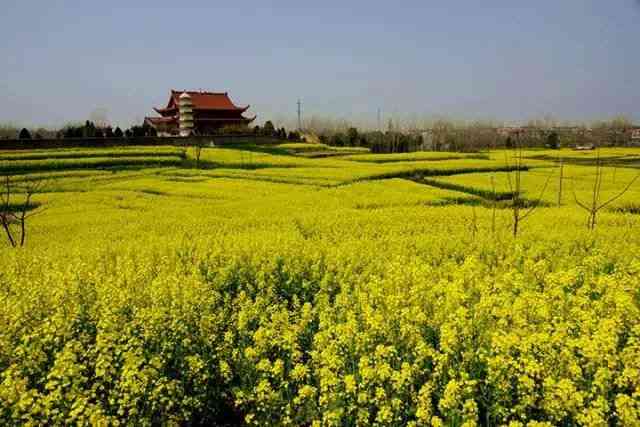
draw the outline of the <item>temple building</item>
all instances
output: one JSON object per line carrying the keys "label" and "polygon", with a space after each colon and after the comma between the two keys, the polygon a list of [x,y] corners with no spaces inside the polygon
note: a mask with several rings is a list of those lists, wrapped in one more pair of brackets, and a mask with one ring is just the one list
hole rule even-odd
{"label": "temple building", "polygon": [[145,123],[153,127],[160,136],[187,136],[191,134],[204,135],[216,133],[226,127],[246,127],[255,120],[256,116],[248,118],[242,115],[250,106],[239,107],[234,104],[229,97],[227,92],[220,93],[197,91],[178,91],[172,90],[166,108],[153,108],[161,117],[145,117]]}

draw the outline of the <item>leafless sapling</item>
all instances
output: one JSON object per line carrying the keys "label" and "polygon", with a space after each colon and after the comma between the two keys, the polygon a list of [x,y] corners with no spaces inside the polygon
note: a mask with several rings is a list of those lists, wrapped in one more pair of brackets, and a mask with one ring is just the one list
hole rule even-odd
{"label": "leafless sapling", "polygon": [[493,196],[492,201],[492,218],[491,229],[493,235],[494,233],[495,236],[496,228],[496,211],[498,202],[497,197],[495,182],[495,178],[493,174],[491,177],[491,183]]}
{"label": "leafless sapling", "polygon": [[524,160],[520,134],[517,132],[514,144],[514,163],[511,165],[505,153],[505,160],[506,164],[509,169],[507,175],[511,198],[510,208],[512,212],[513,222],[512,231],[514,237],[517,237],[521,222],[533,213],[540,205],[544,194],[551,178],[552,174],[549,174],[538,198],[531,200],[531,204],[527,205],[526,200],[523,196],[524,192],[522,186],[522,172],[527,169],[524,164]]}
{"label": "leafless sapling", "polygon": [[195,166],[197,170],[200,166],[200,161],[203,147],[203,143],[199,140],[194,138],[193,149],[195,161]]}
{"label": "leafless sapling", "polygon": [[562,203],[563,182],[564,178],[564,158],[560,156],[559,161],[560,165],[559,178],[558,198],[557,202],[559,208],[560,207]]}
{"label": "leafless sapling", "polygon": [[636,174],[627,184],[623,189],[610,198],[605,201],[602,201],[602,185],[604,172],[603,167],[602,160],[600,156],[600,150],[598,147],[596,156],[595,173],[595,177],[590,202],[586,203],[579,200],[575,191],[575,188],[571,187],[576,204],[588,213],[588,219],[587,226],[590,230],[594,230],[596,226],[597,216],[598,212],[618,199],[623,196],[640,177],[640,173]]}
{"label": "leafless sapling", "polygon": [[[37,213],[42,212],[35,210],[38,205],[33,200],[34,195],[41,192],[45,181],[39,180],[25,181],[21,186],[15,183],[11,176],[5,175],[2,181],[2,192],[0,196],[0,222],[11,247],[24,246],[26,241],[27,227],[27,220]],[[22,199],[14,203],[14,199]]]}

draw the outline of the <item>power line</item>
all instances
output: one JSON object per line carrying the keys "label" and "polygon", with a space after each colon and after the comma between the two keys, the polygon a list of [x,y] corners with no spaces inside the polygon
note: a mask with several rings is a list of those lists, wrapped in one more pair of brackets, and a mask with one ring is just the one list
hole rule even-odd
{"label": "power line", "polygon": [[297,104],[298,125],[298,130],[302,130],[302,104],[300,99],[298,99]]}

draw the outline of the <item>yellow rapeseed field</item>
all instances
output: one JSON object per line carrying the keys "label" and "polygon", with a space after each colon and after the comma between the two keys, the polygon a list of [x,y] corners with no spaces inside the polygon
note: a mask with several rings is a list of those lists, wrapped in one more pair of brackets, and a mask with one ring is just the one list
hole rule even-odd
{"label": "yellow rapeseed field", "polygon": [[[200,169],[193,167],[191,150],[166,147],[0,152],[0,175],[10,174],[15,185],[42,179],[45,191],[34,196],[39,205],[28,222],[26,246],[14,248],[0,239],[0,425],[97,425],[486,426],[640,426],[640,181],[598,213],[595,229],[587,227],[589,214],[575,202],[590,203],[596,178],[595,154],[566,151],[526,151],[521,179],[527,215],[515,237],[512,230],[513,153],[499,151],[479,154],[433,153],[376,155],[352,153],[314,159],[300,155],[310,151],[291,143],[282,147],[204,148]],[[640,149],[604,149],[601,202],[616,196],[639,173]],[[560,158],[563,166],[560,203]]]}

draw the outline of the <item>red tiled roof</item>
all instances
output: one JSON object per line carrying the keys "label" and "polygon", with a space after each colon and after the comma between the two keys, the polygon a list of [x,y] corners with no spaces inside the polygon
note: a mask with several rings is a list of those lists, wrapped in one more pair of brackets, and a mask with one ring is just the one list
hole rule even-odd
{"label": "red tiled roof", "polygon": [[164,116],[174,113],[178,111],[177,107],[173,107],[169,108],[153,108],[157,113],[162,115]]}
{"label": "red tiled roof", "polygon": [[252,118],[247,118],[240,116],[242,117],[232,118],[200,118],[196,119],[197,121],[202,122],[231,122],[236,121],[241,122],[245,122],[249,123],[255,120],[257,116],[251,117]]}
{"label": "red tiled roof", "polygon": [[[190,95],[194,109],[207,110],[239,110],[243,112],[247,110],[250,106],[242,107],[237,107],[230,99],[227,92],[222,93],[198,91],[186,91]],[[173,106],[178,105],[179,98],[185,91],[181,91],[171,90],[171,98],[167,106],[164,110],[172,109]]]}
{"label": "red tiled roof", "polygon": [[148,121],[153,124],[157,124],[170,123],[177,122],[177,118],[175,117],[145,117],[145,121],[149,120]]}

